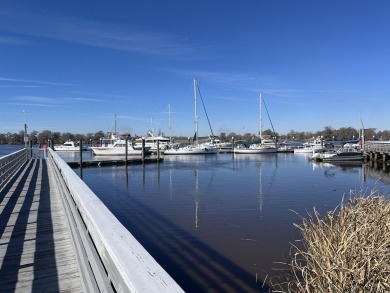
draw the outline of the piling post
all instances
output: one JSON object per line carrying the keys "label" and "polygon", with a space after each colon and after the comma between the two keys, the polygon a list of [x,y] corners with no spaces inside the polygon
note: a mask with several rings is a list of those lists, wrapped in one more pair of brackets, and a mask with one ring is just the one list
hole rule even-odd
{"label": "piling post", "polygon": [[142,138],[142,162],[144,165],[145,159],[145,138]]}
{"label": "piling post", "polygon": [[127,166],[128,162],[128,136],[126,136],[125,141],[125,166]]}
{"label": "piling post", "polygon": [[160,161],[160,149],[159,140],[157,140],[157,158],[158,164]]}
{"label": "piling post", "polygon": [[234,154],[234,145],[235,141],[234,137],[232,137],[232,151]]}

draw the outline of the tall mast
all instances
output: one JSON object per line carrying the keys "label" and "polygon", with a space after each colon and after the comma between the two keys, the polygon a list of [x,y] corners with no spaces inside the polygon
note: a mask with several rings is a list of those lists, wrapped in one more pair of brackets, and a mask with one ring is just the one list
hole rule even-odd
{"label": "tall mast", "polygon": [[196,79],[194,79],[194,105],[195,121],[195,144],[197,147],[198,143],[198,122],[197,109],[197,105],[196,88]]}
{"label": "tall mast", "polygon": [[117,121],[116,120],[117,116],[115,113],[115,119],[114,117],[115,122],[114,127],[114,132],[116,136],[117,133]]}
{"label": "tall mast", "polygon": [[169,124],[170,138],[170,142],[172,142],[172,136],[171,121],[171,106],[169,103],[168,107],[169,115]]}
{"label": "tall mast", "polygon": [[260,107],[259,111],[260,115],[260,117],[259,124],[260,122],[259,129],[259,138],[262,139],[262,94],[260,91],[259,99]]}

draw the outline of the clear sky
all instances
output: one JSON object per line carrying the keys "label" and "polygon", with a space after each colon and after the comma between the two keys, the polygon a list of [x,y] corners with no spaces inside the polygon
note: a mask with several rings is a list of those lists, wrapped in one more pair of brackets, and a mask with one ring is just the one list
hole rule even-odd
{"label": "clear sky", "polygon": [[[27,122],[29,130],[83,133],[113,130],[114,116],[117,115],[117,131],[143,136],[151,127],[169,134],[169,121],[171,121],[173,135],[193,136],[194,130],[193,78],[196,78],[215,134],[222,132],[255,133],[259,132],[259,93],[262,92],[276,133],[285,134],[291,130],[302,131],[322,131],[325,126],[361,128],[360,114],[367,129],[390,130],[390,0],[242,0],[154,1],[108,0],[59,1],[45,0],[0,0],[0,133],[19,132]],[[199,135],[204,137],[210,133],[205,114],[198,99]],[[263,130],[271,128],[263,106]],[[167,113],[171,104],[171,116]]]}

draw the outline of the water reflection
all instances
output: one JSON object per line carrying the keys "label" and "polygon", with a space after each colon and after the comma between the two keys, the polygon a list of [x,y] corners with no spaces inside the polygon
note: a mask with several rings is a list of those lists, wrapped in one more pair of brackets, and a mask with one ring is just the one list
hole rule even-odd
{"label": "water reflection", "polygon": [[[84,180],[126,227],[187,292],[259,292],[263,280],[274,274],[275,262],[284,260],[288,255],[290,242],[300,238],[299,232],[293,228],[293,223],[301,220],[292,210],[302,215],[314,207],[321,213],[334,209],[340,202],[343,195],[351,189],[361,189],[379,185],[376,179],[365,170],[366,166],[348,166],[329,164],[313,164],[304,156],[289,154],[244,155],[219,154],[215,156],[166,156],[162,164],[155,164],[92,168],[85,168],[84,173]],[[381,187],[387,190],[389,186],[382,183]]]}

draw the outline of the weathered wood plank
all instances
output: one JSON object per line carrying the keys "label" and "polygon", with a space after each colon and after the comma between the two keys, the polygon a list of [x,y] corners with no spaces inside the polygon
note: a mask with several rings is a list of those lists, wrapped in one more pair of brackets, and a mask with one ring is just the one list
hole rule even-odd
{"label": "weathered wood plank", "polygon": [[17,176],[16,180],[10,182],[11,186],[4,186],[0,199],[0,292],[83,292],[83,287],[80,280],[80,275],[69,229],[56,182],[52,176],[50,164],[46,164],[45,160],[31,160]]}

